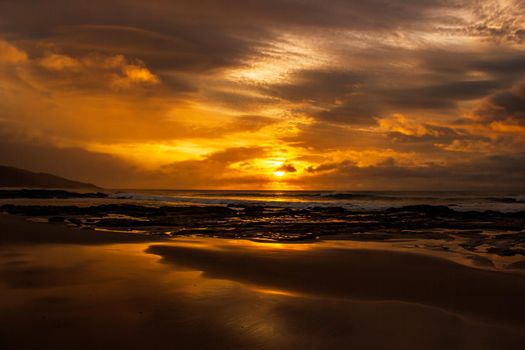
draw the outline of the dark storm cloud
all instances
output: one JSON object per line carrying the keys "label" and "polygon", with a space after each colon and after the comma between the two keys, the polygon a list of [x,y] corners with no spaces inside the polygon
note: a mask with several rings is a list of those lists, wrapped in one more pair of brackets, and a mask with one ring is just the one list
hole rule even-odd
{"label": "dark storm cloud", "polygon": [[195,7],[188,11],[214,11],[229,18],[237,18],[233,21],[247,21],[254,20],[262,22],[273,22],[288,23],[292,25],[307,26],[357,28],[369,28],[384,29],[397,27],[400,22],[409,23],[423,23],[434,16],[427,10],[453,7],[450,1],[442,0],[411,0],[400,2],[395,2],[388,0],[370,0],[365,2],[359,1],[332,0],[328,1],[316,0],[303,1],[299,0],[273,0],[245,1],[240,3],[234,0],[228,0],[216,1],[212,0],[198,2]]}
{"label": "dark storm cloud", "polygon": [[309,168],[308,172],[312,175],[312,180],[320,186],[324,186],[334,183],[342,184],[342,188],[351,185],[359,185],[363,188],[376,189],[381,186],[385,189],[408,189],[415,190],[428,189],[430,185],[434,190],[451,189],[463,190],[468,189],[488,189],[495,190],[524,188],[525,184],[525,153],[520,153],[515,155],[483,157],[470,162],[466,162],[459,164],[445,165],[428,162],[427,164],[416,166],[406,166],[398,164],[392,158],[376,165],[365,167],[358,167],[356,163],[348,160],[337,163],[330,163],[322,164],[316,167]]}
{"label": "dark storm cloud", "polygon": [[[296,103],[303,103],[305,107],[299,110],[320,120],[332,123],[363,125],[375,123],[373,117],[378,110],[370,98],[362,93],[362,85],[368,77],[365,73],[346,70],[322,69],[310,69],[296,71],[286,83],[279,83],[263,86],[258,89],[265,95]],[[322,111],[311,111],[308,107],[322,108]]]}
{"label": "dark storm cloud", "polygon": [[410,108],[410,107],[423,109],[427,108],[430,109],[451,108],[455,107],[456,103],[459,101],[475,99],[483,97],[503,86],[503,83],[495,80],[478,80],[476,81],[454,81],[436,85],[431,85],[414,88],[398,89],[394,89],[384,92],[384,99],[390,104],[397,107]]}
{"label": "dark storm cloud", "polygon": [[133,56],[147,62],[152,67],[159,70],[179,70],[191,72],[209,70],[237,65],[241,63],[242,58],[252,53],[257,46],[256,39],[262,39],[268,35],[258,38],[256,31],[252,32],[253,38],[235,36],[235,34],[212,27],[208,24],[195,25],[183,25],[173,24],[169,31],[163,32],[158,32],[138,27],[129,27],[110,25],[88,25],[60,27],[51,34],[48,40],[58,44],[69,52],[76,53],[88,50],[93,50],[115,54],[119,53]]}
{"label": "dark storm cloud", "polygon": [[509,90],[497,93],[490,96],[486,99],[482,107],[476,113],[483,118],[487,122],[507,120],[511,122],[517,123],[525,125],[525,83],[522,83]]}
{"label": "dark storm cloud", "polygon": [[515,54],[510,53],[506,55],[508,57],[498,57],[492,60],[478,60],[472,62],[471,67],[478,70],[495,74],[510,74],[514,75],[525,72],[525,55],[521,53]]}
{"label": "dark storm cloud", "polygon": [[[42,33],[49,29],[49,23],[73,24],[86,23],[130,25],[130,23],[147,24],[151,27],[160,29],[166,27],[169,20],[187,23],[203,22],[222,23],[228,22],[233,25],[262,24],[274,23],[284,25],[356,28],[361,29],[388,29],[395,28],[402,24],[422,23],[439,16],[433,14],[430,10],[458,8],[449,0],[409,0],[401,2],[386,0],[353,1],[337,0],[324,1],[318,0],[255,0],[249,1],[223,0],[179,1],[160,0],[152,1],[123,0],[110,2],[98,0],[86,1],[48,0],[46,1],[3,1],[1,9],[12,16],[2,27],[8,29],[23,27],[26,33]],[[440,16],[444,21],[447,16]]]}
{"label": "dark storm cloud", "polygon": [[467,74],[474,72],[481,72],[486,73],[490,76],[511,81],[517,78],[516,74],[525,71],[525,55],[522,49],[502,46],[498,46],[491,50],[485,50],[481,51],[464,48],[445,49],[427,48],[424,47],[417,51],[411,54],[418,60],[418,64],[422,71],[429,75],[434,79],[441,77],[444,79],[449,79],[453,77],[464,79]]}
{"label": "dark storm cloud", "polygon": [[[396,86],[382,87],[377,85],[375,72],[362,72],[358,73],[335,70],[331,71],[299,71],[291,79],[289,83],[283,84],[275,84],[262,90],[267,94],[290,101],[305,102],[318,106],[329,105],[327,109],[317,112],[311,114],[322,121],[354,125],[374,124],[374,117],[380,116],[384,111],[396,111],[415,109],[454,109],[458,102],[481,98],[501,88],[509,86],[512,82],[504,79],[480,80],[456,80],[461,77],[430,76],[425,72],[406,72],[413,78],[406,81],[400,81]],[[420,86],[411,87],[414,83]],[[397,79],[394,74],[391,79]]]}
{"label": "dark storm cloud", "polygon": [[334,103],[338,99],[344,98],[350,93],[354,91],[356,84],[360,82],[362,78],[359,74],[349,71],[327,70],[303,70],[294,73],[289,82],[274,84],[262,89],[262,92],[289,101],[298,102],[327,103]]}
{"label": "dark storm cloud", "polygon": [[365,125],[371,125],[376,123],[374,117],[379,115],[379,110],[378,106],[374,106],[370,101],[365,100],[361,97],[351,97],[341,105],[338,105],[328,110],[312,113],[320,121],[321,121],[339,124],[356,125],[354,126]]}
{"label": "dark storm cloud", "polygon": [[147,62],[149,66],[159,70],[203,71],[238,65],[244,57],[251,53],[271,35],[261,28],[242,24],[229,29],[220,21],[214,21],[214,12],[205,12],[202,17],[190,18],[182,9],[188,4],[165,1],[150,2],[136,1],[94,1],[5,1],[0,4],[0,33],[14,40],[20,40],[31,53],[35,50],[28,44],[36,40],[45,47],[56,48],[68,54],[77,55],[87,51],[103,52],[109,54],[123,54],[132,56]]}
{"label": "dark storm cloud", "polygon": [[[153,69],[200,71],[242,64],[242,59],[258,50],[276,35],[276,31],[287,29],[329,28],[362,31],[375,31],[396,30],[402,27],[426,27],[428,20],[435,19],[432,10],[454,8],[450,1],[425,1],[415,0],[396,2],[386,0],[358,1],[310,1],[288,0],[242,1],[227,0],[217,1],[156,1],[150,2],[131,0],[122,1],[80,0],[52,0],[48,1],[1,1],[0,6],[0,32],[9,39],[25,41],[39,40],[50,45],[59,45],[60,49],[70,53],[87,50],[91,50],[132,55],[147,62]],[[441,21],[447,21],[447,17],[436,17]]]}
{"label": "dark storm cloud", "polygon": [[[351,71],[343,69],[337,70],[303,70],[295,72],[286,83],[278,83],[260,88],[260,91],[269,96],[280,98],[288,101],[301,102],[317,107],[323,106],[322,111],[310,111],[306,106],[305,111],[322,122],[338,123],[352,125],[374,125],[376,117],[382,117],[394,112],[421,111],[443,112],[456,115],[460,103],[485,97],[497,91],[511,87],[519,77],[518,73],[525,70],[525,56],[519,51],[513,50],[496,53],[481,54],[467,51],[439,51],[423,48],[407,51],[401,50],[394,47],[383,47],[380,54],[368,57],[357,54],[348,54],[359,58],[359,70]],[[407,60],[417,58],[419,65],[412,69],[397,68]],[[491,78],[475,79],[468,75],[473,72],[484,72]],[[395,67],[386,70],[385,62]],[[368,65],[371,69],[362,69]]]}

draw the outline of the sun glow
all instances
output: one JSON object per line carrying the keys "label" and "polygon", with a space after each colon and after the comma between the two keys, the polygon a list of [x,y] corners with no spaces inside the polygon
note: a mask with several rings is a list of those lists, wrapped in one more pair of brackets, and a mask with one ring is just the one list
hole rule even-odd
{"label": "sun glow", "polygon": [[285,171],[275,171],[273,174],[274,176],[279,177],[283,177],[285,175]]}

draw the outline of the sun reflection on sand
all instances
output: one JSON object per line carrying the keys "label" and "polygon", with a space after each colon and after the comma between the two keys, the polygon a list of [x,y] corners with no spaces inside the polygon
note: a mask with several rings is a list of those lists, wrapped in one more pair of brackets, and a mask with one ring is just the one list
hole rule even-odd
{"label": "sun reflection on sand", "polygon": [[259,288],[255,287],[253,290],[259,293],[271,295],[285,296],[288,297],[295,297],[300,296],[300,294],[284,290],[276,289],[263,288]]}

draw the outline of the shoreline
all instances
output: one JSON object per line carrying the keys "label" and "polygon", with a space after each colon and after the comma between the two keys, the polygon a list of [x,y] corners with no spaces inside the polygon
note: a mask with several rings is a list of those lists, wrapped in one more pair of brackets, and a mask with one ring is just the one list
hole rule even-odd
{"label": "shoreline", "polygon": [[[130,233],[135,234],[133,240],[160,240],[181,237],[212,237],[228,239],[246,239],[263,242],[298,243],[303,242],[308,243],[332,240],[339,240],[359,242],[387,242],[407,250],[420,250],[461,262],[462,264],[492,270],[513,270],[525,272],[525,212],[504,213],[495,211],[476,211],[460,212],[446,206],[418,205],[407,206],[379,211],[354,211],[339,207],[318,207],[299,209],[276,207],[248,206],[161,206],[153,207],[134,204],[118,203],[99,205],[93,203],[89,206],[59,205],[48,199],[49,205],[2,205],[0,211],[28,218],[28,220],[52,223],[58,225],[109,233],[100,237],[106,240],[109,235],[121,234],[123,239],[130,239]],[[85,235],[90,241],[95,236]]]}
{"label": "shoreline", "polygon": [[[513,257],[516,267],[505,268],[505,264],[498,267],[485,257],[479,255],[459,254],[453,255],[454,251],[443,245],[435,239],[425,239],[417,237],[397,237],[385,239],[356,239],[354,234],[347,234],[325,235],[320,239],[313,238],[301,240],[273,240],[247,236],[238,238],[214,236],[210,236],[205,233],[173,236],[152,234],[127,230],[79,227],[66,226],[61,222],[50,222],[46,219],[38,220],[32,217],[0,213],[0,226],[13,233],[1,237],[0,241],[5,244],[78,244],[97,245],[127,243],[168,243],[178,239],[215,239],[225,241],[246,241],[269,246],[273,244],[298,245],[329,245],[333,242],[340,242],[343,247],[350,244],[358,249],[396,251],[401,253],[418,254],[451,261],[467,267],[485,270],[513,273],[525,273],[525,258]],[[491,256],[492,260],[498,256]]]}

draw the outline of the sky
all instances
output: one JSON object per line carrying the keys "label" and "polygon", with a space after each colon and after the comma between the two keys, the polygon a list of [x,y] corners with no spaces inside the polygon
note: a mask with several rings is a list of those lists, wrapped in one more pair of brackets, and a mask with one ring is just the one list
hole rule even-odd
{"label": "sky", "polygon": [[198,1],[138,0],[0,0],[0,163],[36,171],[43,171],[112,188],[276,189],[393,190],[525,190],[525,2],[520,0],[367,0],[202,0]]}

